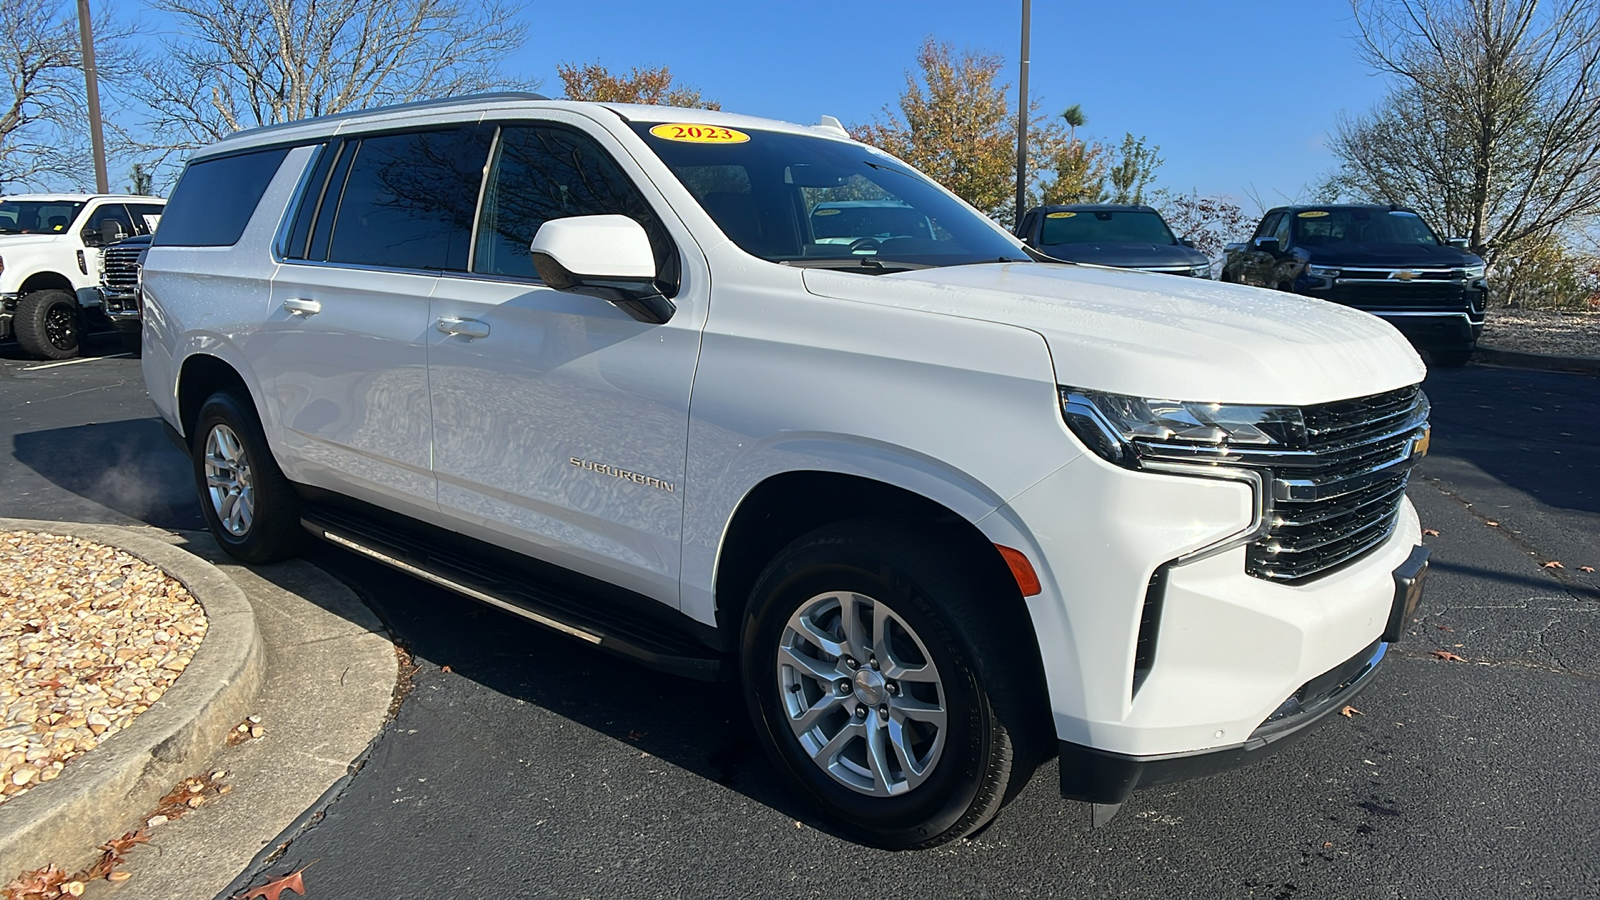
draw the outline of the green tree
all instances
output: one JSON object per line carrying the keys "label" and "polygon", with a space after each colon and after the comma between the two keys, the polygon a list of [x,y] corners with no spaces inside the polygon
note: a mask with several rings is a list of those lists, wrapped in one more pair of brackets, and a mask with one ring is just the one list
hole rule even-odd
{"label": "green tree", "polygon": [[1147,193],[1147,189],[1154,179],[1156,170],[1165,162],[1159,155],[1160,146],[1148,145],[1145,135],[1137,138],[1127,132],[1120,149],[1113,151],[1107,169],[1107,177],[1111,186],[1108,202],[1119,204],[1142,204],[1155,197],[1155,192]]}
{"label": "green tree", "polygon": [[668,67],[650,68],[634,67],[625,75],[615,75],[599,63],[584,64],[562,63],[556,68],[567,99],[576,100],[621,103],[632,103],[718,110],[722,107],[718,102],[704,98],[698,89],[682,86],[673,88],[673,77]]}
{"label": "green tree", "polygon": [[129,186],[129,193],[137,195],[151,195],[153,188],[153,180],[151,172],[141,163],[135,162],[129,174],[130,181]]}
{"label": "green tree", "polygon": [[[851,125],[849,133],[910,163],[977,208],[1005,224],[1013,220],[1016,177],[1016,117],[1009,104],[1010,85],[1001,80],[1002,59],[997,55],[979,52],[956,53],[953,46],[928,37],[917,54],[917,73],[906,72],[906,84],[896,105],[886,107],[874,123]],[[1049,122],[1034,103],[1029,122],[1028,167],[1033,174],[1052,167],[1064,138],[1060,125]]]}

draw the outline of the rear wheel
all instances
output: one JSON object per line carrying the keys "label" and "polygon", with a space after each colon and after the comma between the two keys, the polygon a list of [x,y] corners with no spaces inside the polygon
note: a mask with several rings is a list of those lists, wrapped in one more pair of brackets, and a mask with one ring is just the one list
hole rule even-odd
{"label": "rear wheel", "polygon": [[1018,629],[999,601],[1000,588],[977,576],[959,549],[936,532],[889,520],[861,520],[823,528],[794,542],[777,556],[757,582],[743,628],[741,665],[746,698],[761,739],[789,782],[842,828],[875,845],[893,849],[934,846],[972,832],[994,818],[1013,784],[1026,779],[1038,690],[1028,676],[1036,670],[1022,661],[1036,659],[1030,629]]}
{"label": "rear wheel", "polygon": [[64,290],[49,289],[28,293],[18,300],[13,321],[18,342],[23,350],[34,356],[49,359],[66,359],[75,357],[80,353],[81,312],[74,295]]}
{"label": "rear wheel", "polygon": [[207,399],[200,411],[192,437],[194,475],[204,516],[213,534],[226,552],[247,563],[270,562],[295,555],[305,536],[300,524],[298,496],[273,459],[253,407],[230,392],[217,392]]}

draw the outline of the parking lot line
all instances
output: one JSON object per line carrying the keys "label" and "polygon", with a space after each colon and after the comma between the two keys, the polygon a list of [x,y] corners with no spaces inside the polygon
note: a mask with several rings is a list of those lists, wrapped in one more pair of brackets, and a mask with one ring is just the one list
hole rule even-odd
{"label": "parking lot line", "polygon": [[131,358],[131,354],[124,353],[109,356],[97,357],[87,357],[45,364],[29,367],[25,367],[20,371],[33,371],[71,365],[103,359]]}

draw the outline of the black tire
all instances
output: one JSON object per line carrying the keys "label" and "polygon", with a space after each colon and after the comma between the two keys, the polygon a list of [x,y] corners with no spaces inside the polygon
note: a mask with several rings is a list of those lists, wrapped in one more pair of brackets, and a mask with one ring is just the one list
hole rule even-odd
{"label": "black tire", "polygon": [[[212,394],[201,407],[191,438],[194,477],[204,516],[213,534],[226,552],[246,563],[264,563],[295,556],[306,537],[301,525],[298,495],[273,458],[252,403],[226,391]],[[249,490],[238,493],[232,505],[212,495],[212,484],[208,482],[208,466],[232,473],[234,487],[245,486]],[[229,454],[207,455],[213,433],[228,445]],[[237,461],[243,461],[245,477],[238,477]],[[235,511],[242,503],[249,512],[248,517]],[[230,453],[234,459],[222,465]]]}
{"label": "black tire", "polygon": [[16,337],[21,348],[34,357],[59,360],[78,356],[81,349],[82,315],[75,296],[64,290],[48,289],[28,293],[17,301],[13,321]]}
{"label": "black tire", "polygon": [[1475,347],[1470,345],[1466,347],[1430,350],[1428,354],[1430,360],[1435,367],[1444,368],[1458,368],[1467,365],[1471,358]]}
{"label": "black tire", "polygon": [[[1036,647],[1020,603],[1007,606],[999,596],[1014,587],[995,582],[989,569],[976,564],[937,531],[910,523],[864,519],[824,527],[792,543],[777,555],[756,582],[742,629],[741,670],[746,701],[761,740],[786,780],[840,828],[873,845],[889,849],[930,848],[970,833],[986,824],[1029,775],[1036,760],[1032,750],[1045,710]],[[834,658],[841,675],[853,670],[858,677],[831,682],[840,692],[837,697],[797,667],[780,668],[780,644],[800,632],[789,630],[790,617],[819,606],[821,596],[836,593],[865,597],[885,606],[906,628],[882,643],[925,651],[937,671],[938,687],[890,680],[879,697],[891,703],[942,698],[945,721],[942,745],[922,734],[925,755],[923,780],[912,786],[902,757],[884,750],[889,770],[880,782],[876,774],[844,773],[876,787],[898,774],[910,788],[894,796],[871,796],[861,787],[853,789],[812,758],[791,726],[790,704],[830,708],[818,722],[813,743],[828,738],[829,721],[839,729],[880,727],[882,740],[892,740],[887,717],[857,714],[880,700],[862,701],[861,676],[879,667],[877,657],[914,658],[922,653],[872,648],[873,657],[849,668],[848,653]],[[852,747],[875,773],[865,736],[851,738],[827,758],[835,771]],[[896,707],[902,736],[928,728],[900,717],[908,714]],[[899,665],[890,658],[877,678]]]}

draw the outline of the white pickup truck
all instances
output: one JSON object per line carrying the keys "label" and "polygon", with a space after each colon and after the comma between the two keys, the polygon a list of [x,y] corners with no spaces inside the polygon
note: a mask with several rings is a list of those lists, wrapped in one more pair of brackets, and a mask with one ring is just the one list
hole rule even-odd
{"label": "white pickup truck", "polygon": [[14,336],[24,351],[39,358],[62,359],[78,355],[83,326],[109,324],[102,306],[99,277],[100,248],[122,238],[152,233],[166,203],[158,197],[75,194],[12,195],[0,200],[0,339]]}
{"label": "white pickup truck", "polygon": [[[1412,619],[1426,563],[1417,516],[1404,496],[1410,469],[1429,444],[1423,363],[1391,325],[1358,310],[1255,288],[1048,261],[904,162],[850,139],[835,121],[809,127],[724,113],[504,95],[427,103],[264,128],[233,136],[191,158],[144,262],[144,373],[151,398],[192,461],[204,513],[222,547],[247,562],[293,555],[308,533],[626,659],[689,677],[737,679],[759,736],[794,789],[859,838],[884,847],[930,847],[983,826],[1049,754],[1059,756],[1063,796],[1092,803],[1102,822],[1134,789],[1260,759],[1336,711],[1363,687]],[[896,210],[854,235],[841,211],[863,200]]]}

